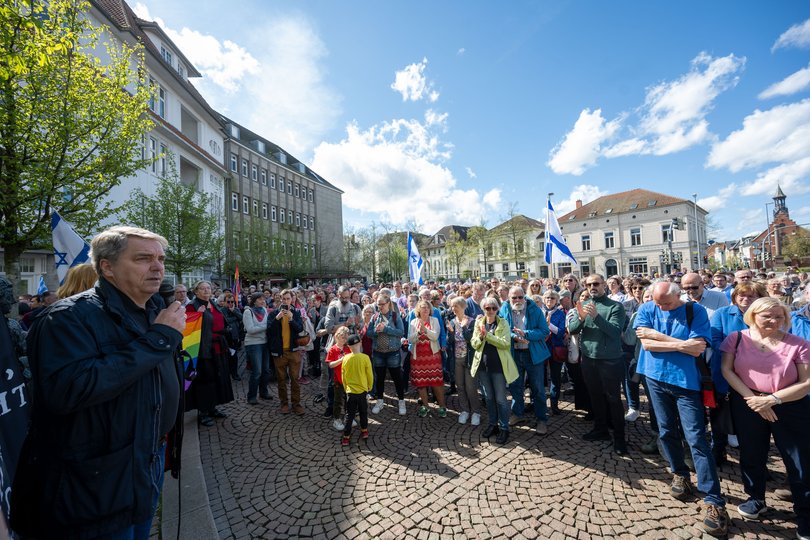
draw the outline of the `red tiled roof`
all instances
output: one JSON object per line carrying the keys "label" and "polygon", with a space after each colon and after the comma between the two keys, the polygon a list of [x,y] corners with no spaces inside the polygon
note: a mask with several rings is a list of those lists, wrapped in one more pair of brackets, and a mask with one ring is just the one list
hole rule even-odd
{"label": "red tiled roof", "polygon": [[692,201],[639,188],[632,190],[601,197],[570,212],[560,217],[559,221],[561,225],[570,220],[573,215],[575,220],[586,219],[594,215],[599,216],[610,214],[618,214],[633,211],[637,211]]}

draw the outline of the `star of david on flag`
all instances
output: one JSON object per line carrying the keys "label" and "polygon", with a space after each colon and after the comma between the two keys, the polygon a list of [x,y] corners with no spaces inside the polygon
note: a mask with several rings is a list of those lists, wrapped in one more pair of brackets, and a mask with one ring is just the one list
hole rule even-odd
{"label": "star of david on flag", "polygon": [[407,240],[408,256],[408,263],[410,280],[419,284],[419,285],[423,284],[421,273],[423,265],[423,261],[419,253],[418,248],[412,234],[408,232]]}
{"label": "star of david on flag", "polygon": [[559,226],[555,211],[549,198],[546,213],[546,231],[545,254],[545,261],[547,264],[558,263],[570,263],[577,267],[577,262],[567,245]]}
{"label": "star of david on flag", "polygon": [[66,221],[54,210],[51,216],[51,222],[55,264],[59,283],[62,284],[69,268],[83,263],[88,262],[90,247],[84,239],[76,233],[71,224]]}

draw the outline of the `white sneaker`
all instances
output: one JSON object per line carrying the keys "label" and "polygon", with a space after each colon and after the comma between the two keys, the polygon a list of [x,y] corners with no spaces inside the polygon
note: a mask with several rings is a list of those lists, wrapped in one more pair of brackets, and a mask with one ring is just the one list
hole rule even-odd
{"label": "white sneaker", "polygon": [[352,423],[352,427],[357,427],[358,425],[358,424],[357,420],[353,420]]}
{"label": "white sneaker", "polygon": [[406,402],[404,399],[398,401],[398,411],[399,415],[406,415]]}
{"label": "white sneaker", "polygon": [[382,410],[384,406],[384,400],[382,399],[378,399],[375,404],[371,411],[373,415],[374,414],[379,414]]}
{"label": "white sneaker", "polygon": [[639,413],[636,409],[630,408],[625,415],[624,420],[630,422],[635,422],[639,417]]}
{"label": "white sneaker", "polygon": [[471,418],[471,424],[472,426],[476,426],[480,425],[481,417],[479,413],[472,413]]}
{"label": "white sneaker", "polygon": [[345,425],[341,420],[337,419],[335,419],[332,424],[335,430],[339,431],[343,431],[345,429]]}
{"label": "white sneaker", "polygon": [[466,424],[469,418],[469,413],[465,411],[464,411],[462,412],[461,412],[458,418],[458,423],[461,424]]}
{"label": "white sneaker", "polygon": [[738,439],[736,435],[728,435],[728,445],[732,447],[733,448],[738,448],[739,444]]}

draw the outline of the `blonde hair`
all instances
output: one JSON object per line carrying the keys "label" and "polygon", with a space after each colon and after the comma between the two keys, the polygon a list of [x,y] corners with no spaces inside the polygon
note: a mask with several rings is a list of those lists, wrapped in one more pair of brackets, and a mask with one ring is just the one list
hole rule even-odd
{"label": "blonde hair", "polygon": [[340,335],[344,335],[344,333],[347,337],[351,333],[350,332],[349,328],[345,326],[340,326],[335,332],[335,337],[336,337]]}
{"label": "blonde hair", "polygon": [[91,263],[85,263],[69,268],[63,283],[58,289],[56,293],[59,299],[65,298],[92,288],[99,276],[96,272]]}
{"label": "blonde hair", "polygon": [[762,312],[777,308],[781,310],[785,318],[785,324],[779,329],[786,332],[791,328],[791,317],[789,307],[778,299],[771,297],[763,297],[756,300],[752,303],[743,316],[743,320],[749,327],[754,326],[755,315]]}
{"label": "blonde hair", "polygon": [[429,301],[423,300],[419,300],[416,305],[414,309],[416,316],[418,317],[424,307],[428,307],[429,316],[432,316],[433,307]]}

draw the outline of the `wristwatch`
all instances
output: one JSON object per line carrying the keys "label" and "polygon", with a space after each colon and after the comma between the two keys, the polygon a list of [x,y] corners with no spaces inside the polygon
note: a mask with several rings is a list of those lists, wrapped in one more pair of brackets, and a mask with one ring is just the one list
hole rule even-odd
{"label": "wristwatch", "polygon": [[773,394],[770,394],[770,397],[773,398],[777,405],[781,405],[782,403],[782,399]]}

